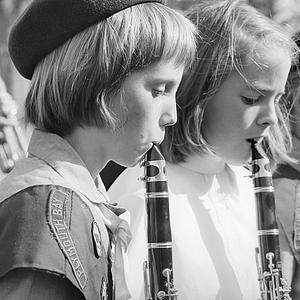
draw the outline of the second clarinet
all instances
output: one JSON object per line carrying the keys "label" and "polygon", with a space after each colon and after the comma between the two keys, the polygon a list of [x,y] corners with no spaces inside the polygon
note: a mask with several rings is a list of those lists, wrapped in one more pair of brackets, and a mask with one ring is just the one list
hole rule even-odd
{"label": "second clarinet", "polygon": [[165,160],[155,144],[146,154],[143,164],[145,171],[144,179],[146,184],[146,202],[147,224],[148,259],[144,264],[145,300],[151,300],[164,299],[173,300],[177,299],[178,292],[174,286],[173,279],[172,244],[170,221],[168,187],[165,166]]}
{"label": "second clarinet", "polygon": [[289,295],[290,289],[285,278],[283,279],[280,255],[279,232],[277,223],[275,203],[270,165],[269,160],[262,145],[254,140],[252,140],[252,174],[256,201],[257,215],[257,225],[259,240],[259,248],[256,249],[256,254],[261,296],[261,300],[291,300]]}

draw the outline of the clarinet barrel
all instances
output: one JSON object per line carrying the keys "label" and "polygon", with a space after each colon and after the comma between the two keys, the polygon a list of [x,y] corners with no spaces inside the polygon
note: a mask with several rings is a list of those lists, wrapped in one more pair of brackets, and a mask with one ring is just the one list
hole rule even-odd
{"label": "clarinet barrel", "polygon": [[172,300],[177,299],[178,293],[174,286],[173,281],[172,243],[170,221],[168,188],[165,167],[165,160],[158,149],[155,145],[146,153],[143,165],[145,169],[146,197],[147,231],[148,259],[144,264],[145,296],[147,300],[167,299]]}
{"label": "clarinet barrel", "polygon": [[261,296],[261,300],[290,300],[289,292],[291,290],[286,281],[282,276],[282,271],[280,255],[279,236],[279,231],[276,218],[276,211],[273,184],[269,160],[261,144],[253,140],[251,144],[252,152],[252,175],[255,194],[257,215],[257,226],[259,242],[259,246],[256,250],[256,256],[259,279],[259,283]]}

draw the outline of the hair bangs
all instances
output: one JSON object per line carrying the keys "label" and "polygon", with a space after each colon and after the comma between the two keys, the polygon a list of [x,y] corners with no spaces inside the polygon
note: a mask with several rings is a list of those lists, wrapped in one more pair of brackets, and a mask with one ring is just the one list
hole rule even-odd
{"label": "hair bangs", "polygon": [[[166,8],[164,13],[158,5],[155,5],[155,10],[152,16],[153,20],[149,20],[151,25],[153,21],[159,26],[158,30],[161,34],[153,32],[156,39],[149,38],[150,46],[149,44],[150,53],[160,57],[164,60],[173,60],[177,66],[184,66],[188,69],[193,62],[195,54],[195,37],[197,34],[193,24],[188,22],[180,13],[175,14],[175,18],[173,12],[171,13],[169,8]],[[186,23],[187,26],[182,26],[182,23]],[[162,15],[158,15],[160,10]],[[194,35],[190,33],[194,31]]]}
{"label": "hair bangs", "polygon": [[[118,33],[127,43],[124,53],[125,61],[123,59],[124,67],[129,72],[163,60],[167,61],[172,60],[178,66],[190,67],[193,61],[195,54],[195,43],[196,29],[192,23],[179,13],[172,10],[166,6],[156,3],[149,5],[138,5],[130,8],[131,22],[127,22],[126,28],[123,26],[118,28]],[[124,14],[128,13],[125,9]]]}

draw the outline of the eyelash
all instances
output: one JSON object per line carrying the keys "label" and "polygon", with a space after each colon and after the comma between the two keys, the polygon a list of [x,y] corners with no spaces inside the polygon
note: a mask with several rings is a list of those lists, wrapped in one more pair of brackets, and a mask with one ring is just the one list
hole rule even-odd
{"label": "eyelash", "polygon": [[244,103],[248,105],[252,105],[256,104],[259,100],[259,98],[254,98],[242,97]]}
{"label": "eyelash", "polygon": [[[257,103],[260,99],[261,98],[254,98],[242,97],[245,104],[249,105],[253,105]],[[275,102],[277,105],[280,101],[282,97],[281,96],[279,97],[276,99],[275,98]]]}
{"label": "eyelash", "polygon": [[152,92],[153,97],[163,96],[167,94],[165,90],[163,90],[153,89]]}

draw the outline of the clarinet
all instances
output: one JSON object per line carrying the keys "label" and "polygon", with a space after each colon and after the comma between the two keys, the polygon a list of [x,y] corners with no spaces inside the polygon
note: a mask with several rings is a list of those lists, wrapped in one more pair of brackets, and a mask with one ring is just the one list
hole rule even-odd
{"label": "clarinet", "polygon": [[270,166],[270,162],[261,144],[253,140],[251,141],[252,157],[252,176],[255,194],[257,217],[257,226],[259,242],[259,247],[255,249],[261,300],[291,300],[289,294],[291,290],[287,283],[286,279],[282,277],[282,271],[280,255],[279,236],[279,231],[276,218],[276,213],[274,193]]}
{"label": "clarinet", "polygon": [[173,283],[172,243],[170,222],[169,205],[169,199],[167,181],[164,158],[155,144],[146,154],[142,166],[144,166],[144,180],[146,184],[146,193],[145,197],[146,201],[147,227],[148,260],[144,262],[143,269],[144,273],[145,293],[145,299],[150,300],[165,299],[172,300],[177,299],[178,292]]}

